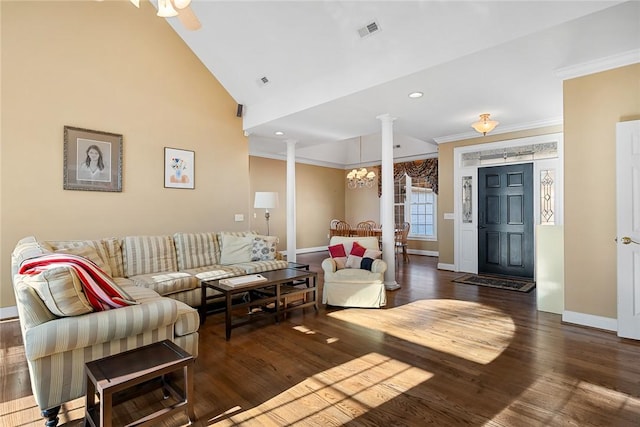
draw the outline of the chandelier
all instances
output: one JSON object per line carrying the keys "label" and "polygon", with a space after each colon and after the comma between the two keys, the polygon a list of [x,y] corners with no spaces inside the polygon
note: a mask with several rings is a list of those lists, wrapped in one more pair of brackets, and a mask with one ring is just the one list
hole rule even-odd
{"label": "chandelier", "polygon": [[[375,172],[373,170],[369,171],[364,167],[359,169],[355,168],[347,174],[347,184],[350,189],[362,188],[366,187],[369,188],[373,187],[376,176]],[[362,138],[361,136],[359,141],[360,157],[360,163],[362,163],[362,150],[361,148]]]}
{"label": "chandelier", "polygon": [[499,123],[499,122],[489,119],[490,115],[489,113],[480,114],[480,120],[476,122],[471,125],[476,131],[485,135],[493,130]]}

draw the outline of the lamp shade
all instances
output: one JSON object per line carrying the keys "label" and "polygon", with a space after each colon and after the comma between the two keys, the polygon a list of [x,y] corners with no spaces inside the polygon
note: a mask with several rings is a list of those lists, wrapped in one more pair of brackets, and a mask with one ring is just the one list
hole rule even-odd
{"label": "lamp shade", "polygon": [[277,208],[279,204],[278,193],[276,192],[256,192],[254,202],[254,208],[264,208],[266,209]]}

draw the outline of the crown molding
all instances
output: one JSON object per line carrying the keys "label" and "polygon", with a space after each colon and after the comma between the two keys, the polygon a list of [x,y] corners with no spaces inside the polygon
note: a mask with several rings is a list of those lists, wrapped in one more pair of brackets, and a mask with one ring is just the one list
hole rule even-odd
{"label": "crown molding", "polygon": [[[345,169],[345,165],[337,163],[331,162],[320,161],[315,159],[303,158],[296,156],[295,160],[297,164],[298,163],[307,164],[311,165],[339,169]],[[253,151],[249,153],[250,156],[257,157],[266,158],[276,160],[287,161],[287,156],[284,154],[271,153],[267,152]]]}
{"label": "crown molding", "polygon": [[[563,117],[558,117],[549,119],[529,122],[507,126],[499,126],[490,133],[492,135],[536,129],[549,126],[563,125]],[[463,133],[434,138],[434,141],[438,144],[483,137],[482,135],[475,131],[471,131]]]}
{"label": "crown molding", "polygon": [[571,79],[612,69],[621,67],[637,63],[640,63],[640,49],[635,49],[594,60],[557,69],[555,71],[556,76],[564,80]]}

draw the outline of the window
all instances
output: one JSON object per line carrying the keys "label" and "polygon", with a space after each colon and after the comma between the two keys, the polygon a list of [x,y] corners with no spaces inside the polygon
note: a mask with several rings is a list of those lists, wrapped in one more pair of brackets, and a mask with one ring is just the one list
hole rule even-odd
{"label": "window", "polygon": [[395,223],[401,223],[406,221],[411,224],[410,233],[410,237],[415,238],[429,240],[436,240],[437,236],[436,220],[437,212],[437,195],[429,188],[425,179],[421,178],[412,178],[406,175],[395,182],[394,203],[394,207]]}

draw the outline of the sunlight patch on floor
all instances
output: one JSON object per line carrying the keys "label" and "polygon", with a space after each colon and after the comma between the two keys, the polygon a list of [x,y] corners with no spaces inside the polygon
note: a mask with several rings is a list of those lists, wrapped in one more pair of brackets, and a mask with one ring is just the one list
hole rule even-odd
{"label": "sunlight patch on floor", "polygon": [[[591,383],[582,381],[564,374],[551,371],[542,375],[507,407],[494,417],[491,421],[508,424],[522,422],[528,419],[530,423],[541,425],[565,424],[567,419],[575,418],[576,425],[587,421],[594,425],[608,425],[612,414],[629,421],[630,425],[640,419],[640,399],[618,391]],[[546,411],[541,411],[539,407],[544,407]]]}
{"label": "sunlight patch on floor", "polygon": [[221,426],[247,424],[268,426],[279,425],[286,420],[287,426],[299,422],[305,425],[327,425],[329,421],[345,423],[387,402],[432,377],[430,373],[399,361],[377,353],[371,353],[337,366],[308,378],[300,383],[256,407],[240,413],[233,411],[226,417],[214,417],[212,425]]}
{"label": "sunlight patch on floor", "polygon": [[381,332],[394,337],[411,342],[430,349],[481,364],[489,363],[498,357],[509,345],[515,332],[515,325],[510,316],[495,308],[474,302],[451,300],[420,300],[408,304],[388,309],[347,309],[328,313],[327,316]]}
{"label": "sunlight patch on floor", "polygon": [[[316,332],[302,325],[298,325],[291,328],[293,329],[304,334],[308,335],[312,335],[316,334]],[[326,339],[326,343],[329,344],[335,343],[335,342],[339,341],[339,338],[334,337],[330,337]]]}

